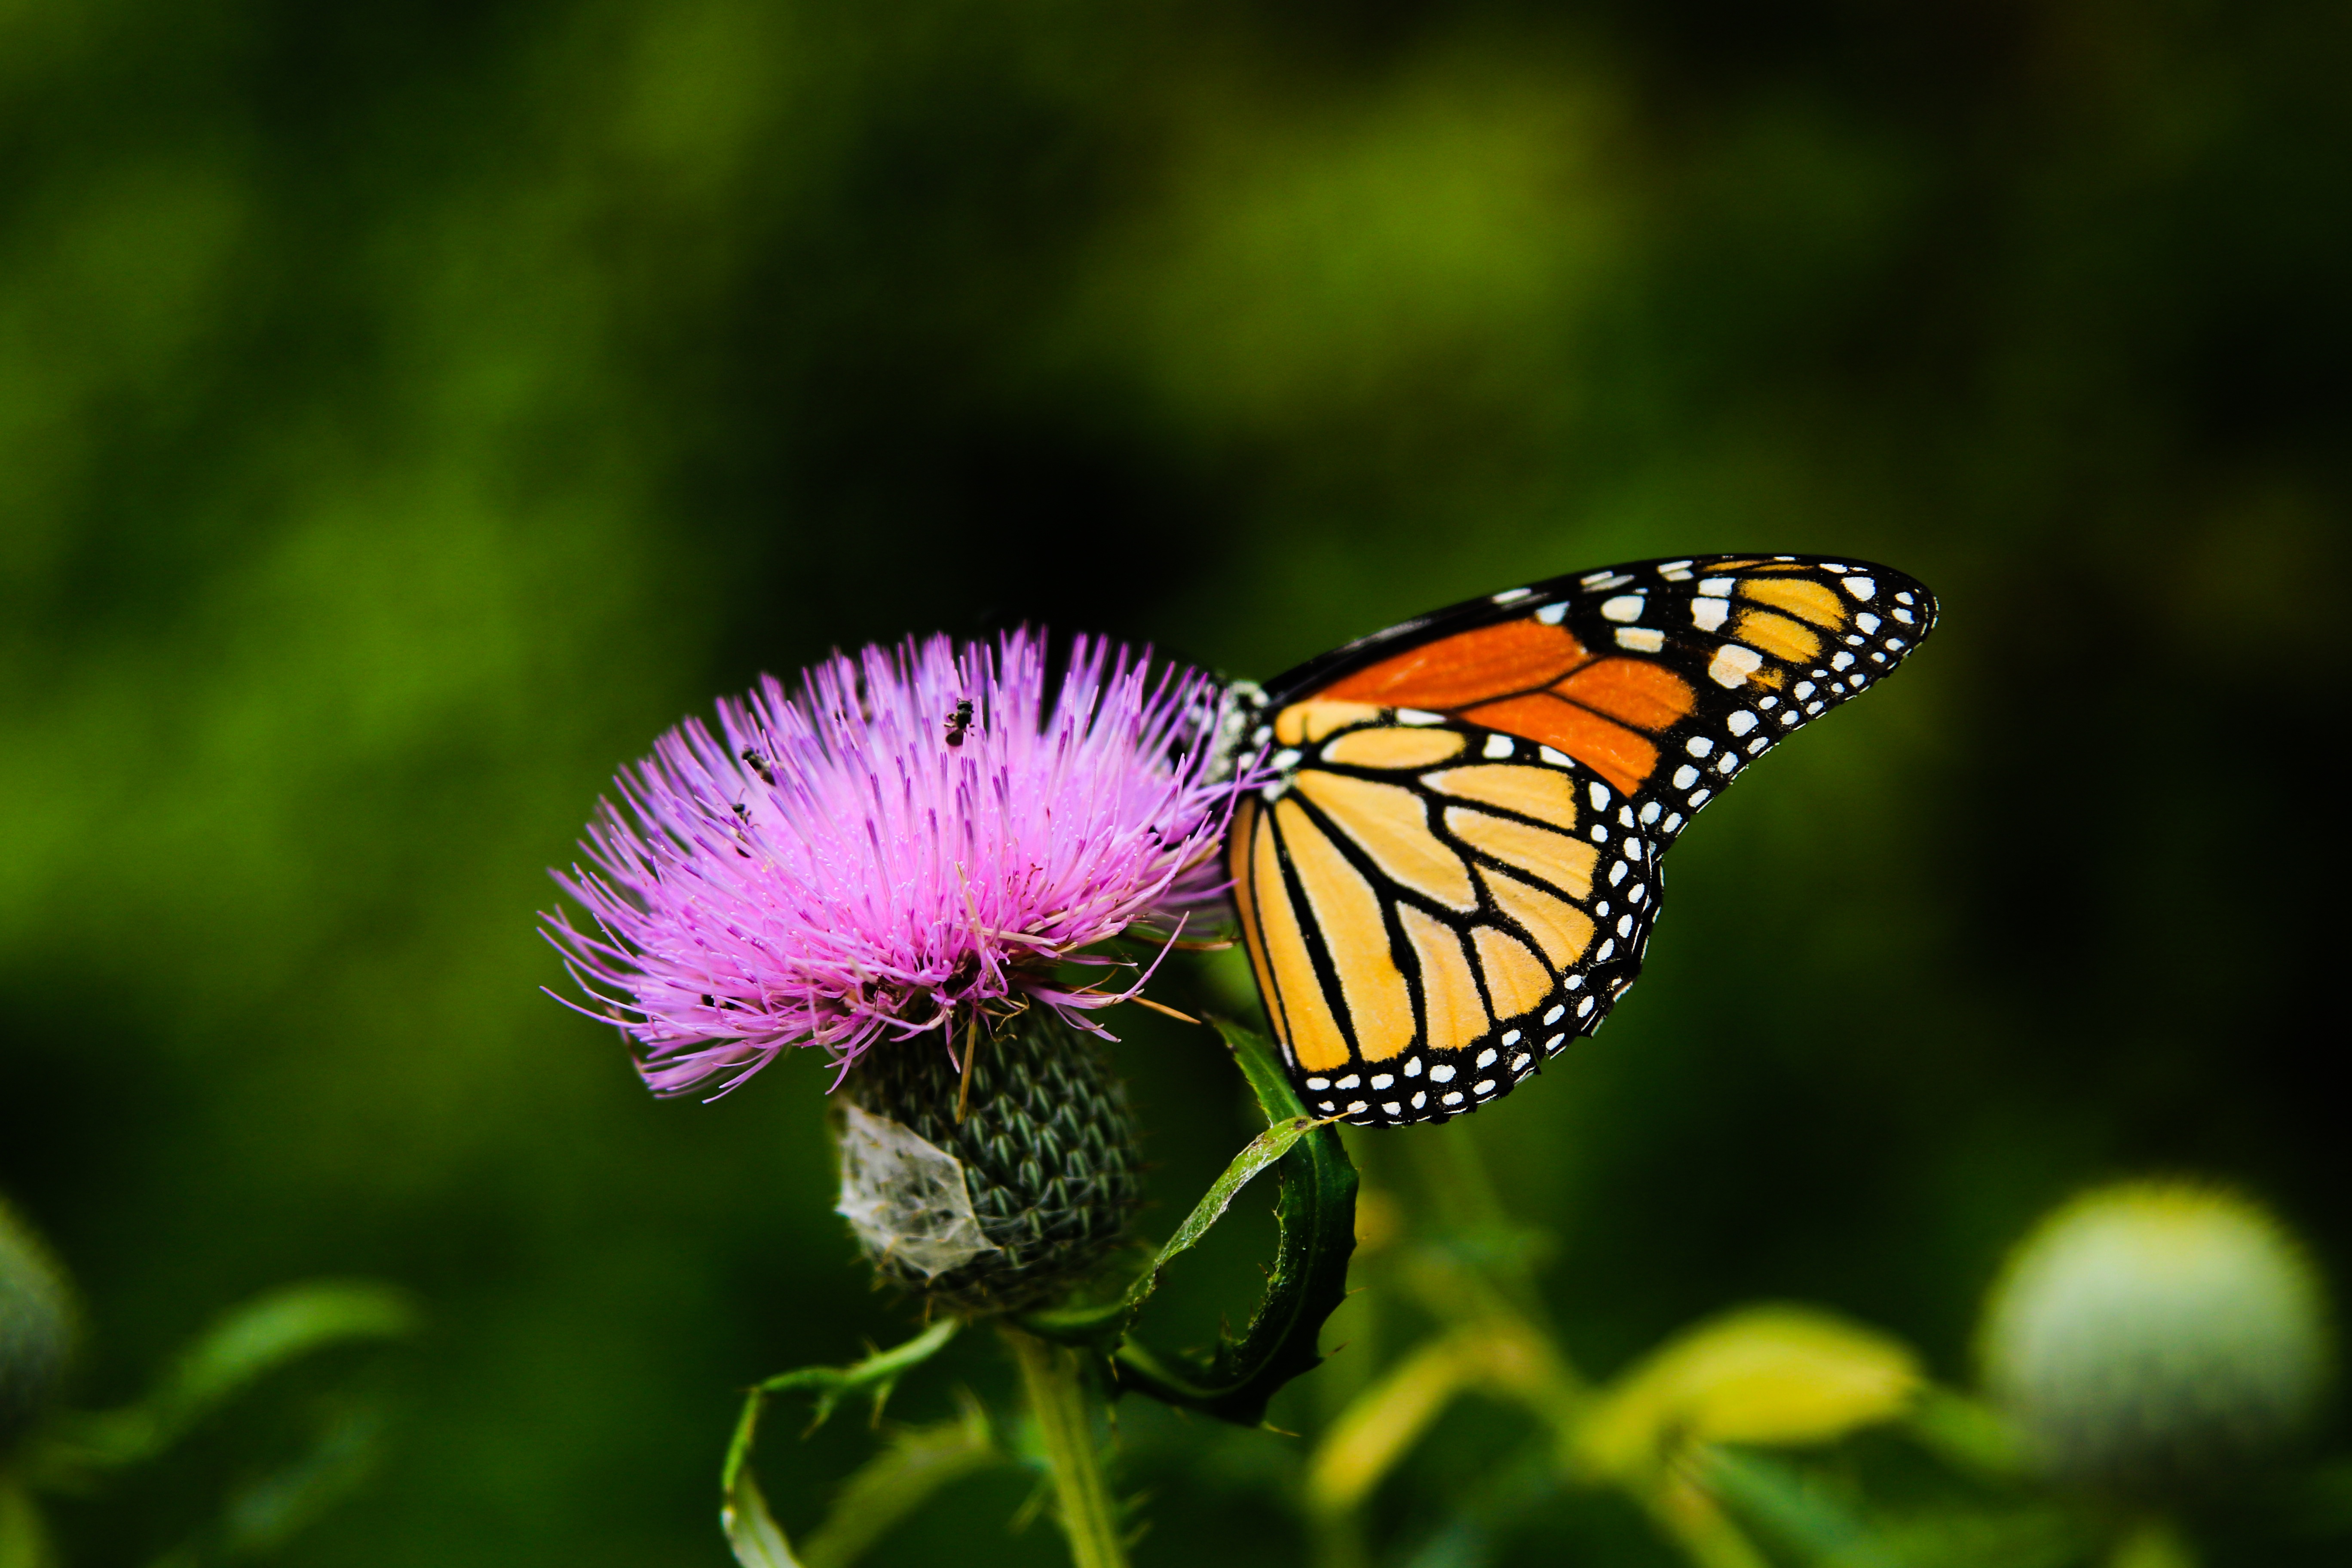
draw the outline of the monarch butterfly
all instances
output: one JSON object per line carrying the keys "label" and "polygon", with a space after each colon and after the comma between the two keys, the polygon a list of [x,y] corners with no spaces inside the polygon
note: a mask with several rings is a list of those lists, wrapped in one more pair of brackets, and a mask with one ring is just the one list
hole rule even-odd
{"label": "monarch butterfly", "polygon": [[1240,684],[1225,721],[1235,753],[1259,757],[1265,782],[1237,808],[1225,851],[1244,942],[1296,1089],[1314,1110],[1367,1127],[1444,1120],[1502,1096],[1573,1038],[1592,1033],[1636,977],[1658,906],[1661,858],[1694,815],[1780,739],[1869,687],[1900,663],[1937,623],[1935,597],[1911,576],[1854,559],[1777,554],[1636,562],[1507,590],[1401,624],[1314,659],[1263,688]]}

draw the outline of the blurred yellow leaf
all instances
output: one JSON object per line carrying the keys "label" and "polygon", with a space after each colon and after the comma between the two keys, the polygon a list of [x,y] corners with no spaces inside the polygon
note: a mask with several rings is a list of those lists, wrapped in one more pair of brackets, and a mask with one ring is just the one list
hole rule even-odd
{"label": "blurred yellow leaf", "polygon": [[1309,1502],[1320,1513],[1342,1512],[1359,1504],[1458,1394],[1474,1391],[1536,1404],[1548,1410],[1568,1397],[1570,1386],[1549,1346],[1517,1321],[1498,1317],[1480,1321],[1419,1347],[1354,1399],[1334,1423],[1309,1461],[1307,1479]]}
{"label": "blurred yellow leaf", "polygon": [[1308,1498],[1318,1512],[1339,1512],[1353,1507],[1370,1491],[1452,1399],[1476,1380],[1475,1348],[1458,1335],[1423,1344],[1349,1404],[1314,1454],[1308,1471]]}
{"label": "blurred yellow leaf", "polygon": [[1624,1478],[1651,1468],[1677,1443],[1726,1441],[1771,1445],[1822,1443],[1903,1413],[1924,1383],[1909,1349],[1885,1336],[1817,1311],[1790,1306],[1748,1307],[1683,1333],[1631,1370],[1595,1399],[1576,1439],[1576,1458],[1601,1477]]}
{"label": "blurred yellow leaf", "polygon": [[1356,1258],[1360,1260],[1394,1244],[1406,1234],[1407,1226],[1404,1208],[1393,1195],[1384,1190],[1364,1186],[1359,1189],[1355,1213]]}

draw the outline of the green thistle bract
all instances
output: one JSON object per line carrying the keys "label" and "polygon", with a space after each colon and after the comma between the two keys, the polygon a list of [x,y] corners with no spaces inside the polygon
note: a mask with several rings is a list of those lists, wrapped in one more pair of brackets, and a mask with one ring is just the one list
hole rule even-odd
{"label": "green thistle bract", "polygon": [[[957,1065],[930,1041],[889,1042],[868,1049],[844,1084],[850,1103],[954,1163],[923,1157],[951,1206],[958,1181],[970,1206],[961,1241],[936,1244],[960,1215],[904,1196],[906,1161],[861,1164],[850,1152],[849,1137],[869,1124],[845,1125],[844,1205],[880,1274],[961,1310],[1003,1310],[1036,1304],[1085,1274],[1123,1238],[1140,1190],[1133,1119],[1099,1046],[1041,1006],[1024,1013],[997,1036],[978,1042],[968,1094]],[[899,1175],[899,1196],[886,1189]]]}

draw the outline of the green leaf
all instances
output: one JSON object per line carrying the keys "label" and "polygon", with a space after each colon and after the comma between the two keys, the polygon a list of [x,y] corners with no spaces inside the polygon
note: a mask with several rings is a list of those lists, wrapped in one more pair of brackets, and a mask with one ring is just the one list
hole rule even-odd
{"label": "green leaf", "polygon": [[803,1568],[792,1553],[788,1542],[772,1517],[750,1467],[744,1466],[735,1473],[722,1509],[722,1525],[729,1543],[740,1568]]}
{"label": "green leaf", "polygon": [[1999,1413],[1978,1399],[1945,1388],[1926,1387],[1905,1422],[1916,1440],[1959,1469],[1992,1480],[2011,1481],[2030,1479],[2032,1472],[2024,1448],[2014,1430]]}
{"label": "green leaf", "polygon": [[1892,1338],[1811,1309],[1780,1303],[1740,1308],[1680,1333],[1601,1391],[1584,1415],[1577,1440],[1579,1459],[1595,1474],[1622,1479],[1646,1472],[1685,1441],[1805,1446],[1831,1441],[1865,1426],[1894,1420],[1911,1409],[1925,1384],[1914,1353]]}
{"label": "green leaf", "polygon": [[206,1563],[243,1561],[272,1553],[343,1500],[373,1472],[379,1454],[383,1421],[379,1410],[358,1403],[336,1411],[308,1452],[292,1462],[233,1492],[216,1521],[150,1563],[150,1568],[197,1568]]}
{"label": "green leaf", "polygon": [[415,1331],[419,1316],[410,1297],[390,1287],[364,1281],[320,1281],[282,1287],[231,1310],[184,1351],[164,1380],[146,1399],[130,1407],[63,1420],[40,1458],[43,1471],[112,1468],[141,1462],[164,1451],[204,1416],[270,1373],[320,1350],[351,1341],[400,1338]]}
{"label": "green leaf", "polygon": [[963,1320],[943,1317],[913,1339],[889,1350],[878,1352],[848,1367],[815,1366],[797,1369],[768,1378],[753,1389],[753,1400],[783,1392],[809,1392],[816,1394],[817,1422],[822,1424],[844,1399],[859,1393],[873,1393],[880,1404],[902,1374],[929,1360],[960,1331]]}
{"label": "green leaf", "polygon": [[1271,1126],[1247,1144],[1210,1188],[1168,1243],[1160,1249],[1150,1265],[1115,1301],[1018,1315],[1017,1324],[1045,1339],[1109,1352],[1115,1351],[1144,1303],[1158,1287],[1171,1260],[1194,1247],[1224,1213],[1242,1188],[1318,1125],[1314,1119],[1301,1115]]}
{"label": "green leaf", "polygon": [[1691,1473],[1723,1506],[1799,1561],[1824,1568],[1975,1568],[1995,1563],[2005,1568],[2063,1568],[2081,1563],[2092,1543],[2080,1521],[2063,1510],[2039,1503],[1994,1510],[1952,1506],[1895,1516],[1865,1513],[1855,1501],[1776,1458],[1740,1449],[1709,1447],[1695,1450]]}
{"label": "green leaf", "polygon": [[877,1413],[899,1377],[930,1358],[961,1331],[961,1320],[944,1317],[914,1339],[845,1367],[818,1366],[798,1369],[768,1378],[750,1390],[722,1468],[722,1526],[739,1562],[748,1568],[802,1568],[769,1510],[750,1464],[760,1419],[768,1397],[783,1392],[808,1392],[816,1395],[816,1421],[821,1424],[844,1399],[863,1392],[875,1395]]}
{"label": "green leaf", "polygon": [[1835,1563],[1843,1568],[1895,1568],[1894,1559],[1875,1542],[1870,1526],[1843,1501],[1808,1483],[1794,1469],[1762,1458],[1726,1448],[1709,1447],[1699,1450],[1695,1466],[1705,1487],[1737,1513],[1751,1521],[1812,1563]]}
{"label": "green leaf", "polygon": [[0,1568],[51,1568],[55,1561],[49,1550],[45,1526],[37,1506],[30,1491],[7,1472],[0,1470]]}
{"label": "green leaf", "polygon": [[2306,1475],[2286,1479],[2275,1490],[2276,1505],[2294,1528],[2305,1534],[2325,1537],[2352,1534],[2352,1458],[2340,1458],[2318,1464]]}
{"label": "green leaf", "polygon": [[[1188,1247],[1224,1209],[1235,1191],[1266,1163],[1277,1161],[1283,1184],[1276,1213],[1279,1237],[1268,1286],[1245,1331],[1238,1342],[1222,1337],[1208,1359],[1161,1353],[1130,1337],[1110,1357],[1118,1386],[1247,1426],[1262,1424],[1267,1402],[1282,1385],[1320,1363],[1317,1339],[1322,1324],[1345,1298],[1347,1268],[1353,1249],[1357,1174],[1334,1128],[1311,1117],[1297,1098],[1272,1047],[1261,1036],[1221,1020],[1217,1024],[1269,1122],[1269,1134],[1255,1142],[1178,1233]],[[1296,1127],[1286,1145],[1274,1135]]]}
{"label": "green leaf", "polygon": [[373,1472],[380,1455],[383,1422],[379,1412],[363,1405],[341,1411],[306,1455],[236,1492],[226,1507],[220,1535],[223,1554],[233,1557],[256,1555],[277,1549],[351,1494]]}
{"label": "green leaf", "polygon": [[1320,1125],[1315,1119],[1300,1115],[1272,1126],[1251,1142],[1217,1180],[1155,1258],[1153,1268],[1129,1290],[1129,1300],[1139,1305],[1157,1286],[1169,1262],[1195,1245],[1226,1211],[1240,1189],[1268,1165],[1286,1155],[1301,1138]]}
{"label": "green leaf", "polygon": [[962,1419],[894,1434],[885,1450],[859,1468],[843,1485],[824,1522],[808,1536],[802,1556],[805,1568],[848,1568],[883,1536],[947,1485],[1003,1460],[977,1405],[968,1405]]}

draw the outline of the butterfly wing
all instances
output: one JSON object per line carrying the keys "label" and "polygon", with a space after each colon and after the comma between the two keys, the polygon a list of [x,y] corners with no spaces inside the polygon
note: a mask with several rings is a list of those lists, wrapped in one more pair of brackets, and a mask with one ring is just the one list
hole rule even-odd
{"label": "butterfly wing", "polygon": [[1327,655],[1271,684],[1248,744],[1267,757],[1274,777],[1238,811],[1227,850],[1244,939],[1297,1089],[1316,1110],[1370,1126],[1445,1118],[1502,1095],[1576,1037],[1592,1032],[1637,973],[1656,908],[1660,857],[1696,811],[1779,740],[1890,671],[1935,624],[1934,596],[1904,574],[1849,559],[1723,556],[1639,563],[1511,590],[1424,616]]}

